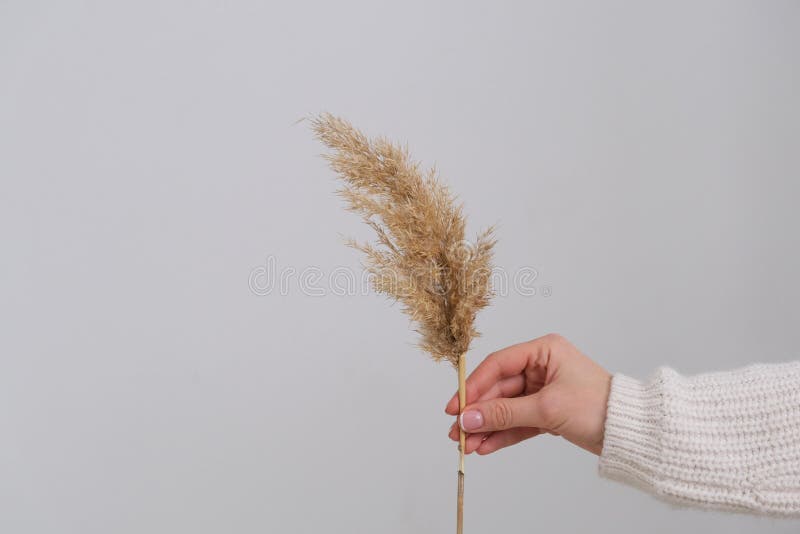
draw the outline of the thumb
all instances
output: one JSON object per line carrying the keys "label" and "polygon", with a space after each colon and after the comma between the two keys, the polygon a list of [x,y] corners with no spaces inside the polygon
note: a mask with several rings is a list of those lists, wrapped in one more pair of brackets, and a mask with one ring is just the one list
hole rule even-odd
{"label": "thumb", "polygon": [[472,433],[498,431],[516,427],[541,427],[545,426],[541,417],[538,394],[534,394],[522,397],[506,398],[498,398],[475,403],[466,407],[459,417],[459,424],[464,431]]}

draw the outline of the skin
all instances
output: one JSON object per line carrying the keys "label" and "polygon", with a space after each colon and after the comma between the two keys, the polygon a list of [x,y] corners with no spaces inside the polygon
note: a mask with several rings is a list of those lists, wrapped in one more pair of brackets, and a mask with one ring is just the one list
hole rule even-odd
{"label": "skin", "polygon": [[[465,427],[476,420],[475,411],[482,415],[482,424],[477,428],[467,428],[466,453],[488,454],[544,433],[561,436],[570,442],[598,455],[602,452],[605,417],[611,381],[611,375],[560,335],[550,334],[535,340],[511,346],[489,355],[470,375],[466,381],[466,404],[462,421]],[[458,416],[458,397],[456,392],[447,404],[445,411],[451,415]],[[459,438],[458,419],[449,430],[449,437],[456,442]]]}

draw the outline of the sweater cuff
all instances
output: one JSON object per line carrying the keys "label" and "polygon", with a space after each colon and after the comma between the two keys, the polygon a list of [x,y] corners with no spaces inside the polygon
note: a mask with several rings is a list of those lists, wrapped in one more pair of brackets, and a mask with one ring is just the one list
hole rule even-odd
{"label": "sweater cuff", "polygon": [[652,380],[646,383],[621,374],[614,375],[611,384],[604,433],[604,442],[599,462],[599,472],[601,476],[611,479],[621,481],[652,492],[660,486],[662,432],[664,415],[663,400],[663,373],[657,373]]}

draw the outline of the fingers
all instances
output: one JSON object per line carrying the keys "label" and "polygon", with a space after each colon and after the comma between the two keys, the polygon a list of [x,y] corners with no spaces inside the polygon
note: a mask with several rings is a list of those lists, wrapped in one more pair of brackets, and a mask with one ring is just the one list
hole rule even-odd
{"label": "fingers", "polygon": [[489,434],[480,433],[482,434],[468,434],[465,443],[465,454],[470,454],[479,448],[479,447],[484,440],[488,438]]}
{"label": "fingers", "polygon": [[480,396],[475,402],[501,397],[515,397],[521,394],[525,391],[525,377],[522,373],[514,376],[502,379],[495,384],[487,391]]}
{"label": "fingers", "polygon": [[516,428],[492,433],[486,439],[481,442],[475,451],[480,455],[484,455],[489,454],[498,450],[518,443],[522,441],[541,434],[541,430],[537,428]]}
{"label": "fingers", "polygon": [[518,427],[526,427],[549,428],[548,423],[552,416],[551,409],[542,402],[543,396],[541,392],[527,396],[511,398],[498,398],[479,402],[467,406],[459,418],[460,425],[466,432],[474,433],[498,431]]}
{"label": "fingers", "polygon": [[[502,379],[496,383],[475,401],[487,400],[499,397],[514,397],[522,394],[525,390],[525,378],[523,374],[519,374],[514,376]],[[458,399],[456,394],[448,405],[446,412],[451,415],[458,415]]]}
{"label": "fingers", "polygon": [[[520,375],[527,365],[531,354],[539,349],[538,345],[542,343],[541,339],[530,342],[514,345],[491,354],[479,364],[477,368],[471,373],[466,382],[466,403],[473,403],[477,401],[488,392],[502,379]],[[448,402],[445,412],[454,415],[458,414],[458,398],[456,393]]]}
{"label": "fingers", "polygon": [[[475,451],[490,434],[491,433],[480,433],[476,434],[467,434],[465,444],[465,454],[469,454]],[[455,422],[451,427],[448,435],[451,440],[458,442],[459,440],[459,427]]]}
{"label": "fingers", "polygon": [[[480,455],[488,454],[498,450],[518,443],[522,441],[539,435],[544,432],[538,428],[519,427],[511,429],[495,432],[491,432],[472,434],[468,434],[465,444],[465,454],[470,454],[475,451]],[[454,423],[450,429],[449,436],[452,441],[459,442],[459,427]]]}
{"label": "fingers", "polygon": [[560,336],[551,334],[532,341],[511,346],[489,355],[468,377],[466,383],[466,408],[459,415],[459,402],[457,392],[448,402],[445,409],[446,413],[460,416],[448,433],[451,439],[458,442],[460,428],[466,432],[465,453],[477,451],[480,455],[490,453],[546,431],[554,432],[559,426],[563,426],[561,405],[563,398],[558,394],[558,390],[548,387],[558,374],[565,360],[563,354],[571,345]]}

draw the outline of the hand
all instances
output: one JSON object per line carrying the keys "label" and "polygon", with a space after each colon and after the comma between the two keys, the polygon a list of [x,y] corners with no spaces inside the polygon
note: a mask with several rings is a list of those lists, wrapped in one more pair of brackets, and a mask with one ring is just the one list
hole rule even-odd
{"label": "hand", "polygon": [[[555,333],[531,341],[511,346],[489,355],[466,380],[466,406],[459,420],[467,435],[465,453],[488,454],[545,432],[562,436],[569,441],[597,455],[602,451],[605,418],[611,378],[609,373],[582,353],[567,340]],[[451,415],[459,415],[458,397],[457,393],[450,399],[445,411]],[[454,423],[448,436],[456,442],[459,438],[459,427]]]}

